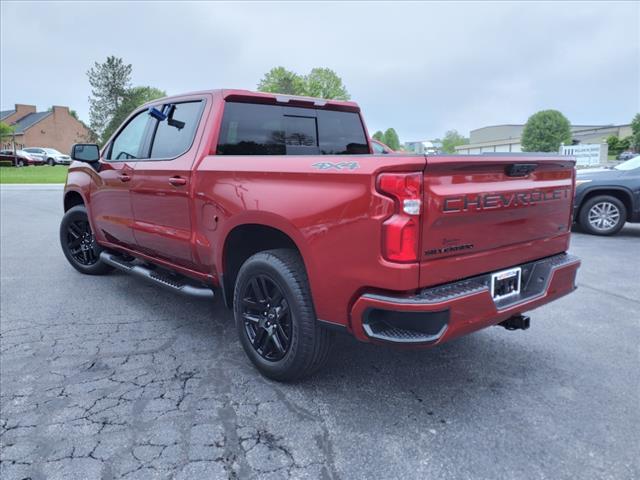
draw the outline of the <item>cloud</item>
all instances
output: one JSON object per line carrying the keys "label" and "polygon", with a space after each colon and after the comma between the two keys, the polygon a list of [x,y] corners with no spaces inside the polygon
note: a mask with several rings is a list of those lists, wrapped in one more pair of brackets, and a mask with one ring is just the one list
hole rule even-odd
{"label": "cloud", "polygon": [[453,127],[463,133],[488,124],[524,122],[529,115],[542,108],[559,108],[573,123],[626,123],[640,108],[640,5],[636,2],[562,2],[368,3],[165,3],[88,3],[1,3],[1,33],[2,47],[0,96],[3,110],[17,103],[36,103],[43,109],[53,104],[68,104],[87,120],[89,88],[85,73],[95,61],[103,61],[107,55],[119,55],[134,66],[133,84],[158,86],[171,94],[206,88],[232,87],[253,89],[265,71],[279,64],[304,74],[317,65],[333,68],[341,75],[354,100],[362,106],[370,131],[394,126],[403,140],[435,138]]}

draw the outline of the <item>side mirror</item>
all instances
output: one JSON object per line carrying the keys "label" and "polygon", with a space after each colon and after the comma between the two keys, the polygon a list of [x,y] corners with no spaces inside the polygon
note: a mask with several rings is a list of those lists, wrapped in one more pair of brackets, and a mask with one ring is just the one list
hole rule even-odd
{"label": "side mirror", "polygon": [[91,163],[99,161],[100,156],[100,152],[98,144],[74,144],[71,151],[71,158],[78,161]]}

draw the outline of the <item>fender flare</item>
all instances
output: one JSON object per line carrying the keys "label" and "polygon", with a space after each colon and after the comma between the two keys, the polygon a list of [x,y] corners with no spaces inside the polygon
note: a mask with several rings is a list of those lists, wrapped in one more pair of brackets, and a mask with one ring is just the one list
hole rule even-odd
{"label": "fender flare", "polygon": [[280,231],[291,239],[299,251],[305,264],[305,268],[309,271],[309,263],[312,258],[309,245],[304,236],[296,226],[289,219],[270,212],[251,210],[241,212],[225,223],[220,233],[221,243],[223,247],[217,250],[215,259],[216,265],[220,266],[220,273],[224,275],[224,268],[225,248],[228,237],[235,228],[247,225],[256,225],[275,229]]}

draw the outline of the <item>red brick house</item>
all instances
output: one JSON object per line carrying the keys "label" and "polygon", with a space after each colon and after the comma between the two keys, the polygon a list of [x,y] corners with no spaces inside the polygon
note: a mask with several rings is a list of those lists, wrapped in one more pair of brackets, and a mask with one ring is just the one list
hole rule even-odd
{"label": "red brick house", "polygon": [[16,104],[14,109],[0,112],[0,121],[14,127],[13,138],[2,138],[2,149],[11,149],[14,139],[17,150],[28,147],[40,147],[53,148],[68,155],[73,144],[89,140],[89,130],[83,123],[70,114],[69,108],[65,106],[53,106],[50,111],[42,112],[37,112],[34,105]]}

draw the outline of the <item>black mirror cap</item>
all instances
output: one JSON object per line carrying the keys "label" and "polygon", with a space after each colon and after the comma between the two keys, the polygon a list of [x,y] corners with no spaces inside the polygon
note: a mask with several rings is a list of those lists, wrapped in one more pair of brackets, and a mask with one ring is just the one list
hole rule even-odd
{"label": "black mirror cap", "polygon": [[90,163],[99,161],[100,157],[100,150],[98,144],[73,144],[71,152],[71,157],[73,160]]}

